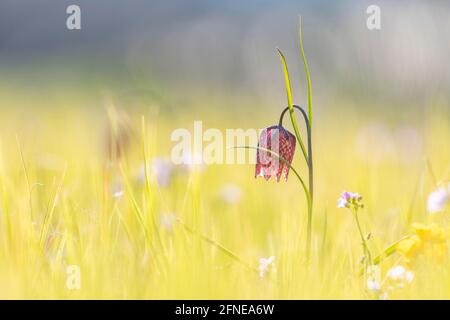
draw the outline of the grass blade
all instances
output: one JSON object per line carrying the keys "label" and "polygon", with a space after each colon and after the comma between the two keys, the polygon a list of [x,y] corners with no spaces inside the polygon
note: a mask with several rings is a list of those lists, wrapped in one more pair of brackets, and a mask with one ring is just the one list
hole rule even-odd
{"label": "grass blade", "polygon": [[303,45],[302,33],[301,24],[301,17],[299,17],[299,50],[302,57],[303,62],[305,70],[307,81],[308,103],[308,116],[310,129],[312,126],[312,92],[310,75],[309,71],[308,64],[304,50]]}
{"label": "grass blade", "polygon": [[281,51],[281,50],[277,48],[277,50],[280,56],[282,63],[286,89],[288,104],[291,121],[294,129],[295,134],[300,145],[302,152],[307,163],[308,163],[308,156],[300,134],[295,116],[294,111],[292,97],[292,93],[287,64],[284,55]]}

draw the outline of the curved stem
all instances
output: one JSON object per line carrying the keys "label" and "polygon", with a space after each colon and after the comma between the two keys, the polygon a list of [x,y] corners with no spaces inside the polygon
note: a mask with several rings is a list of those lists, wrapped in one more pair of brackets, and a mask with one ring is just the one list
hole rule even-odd
{"label": "curved stem", "polygon": [[309,190],[308,213],[307,241],[306,246],[307,256],[309,261],[311,245],[312,214],[313,208],[313,199],[314,195],[313,188],[313,172],[312,149],[312,95],[311,82],[307,60],[304,52],[301,25],[301,17],[299,17],[299,49],[304,66],[307,80],[308,100],[308,110],[307,117],[303,109],[299,108],[302,113],[307,124],[308,138],[308,149],[307,153],[304,146],[299,132],[294,114],[294,107],[292,101],[292,95],[291,90],[288,70],[284,55],[278,48],[278,51],[283,65],[288,103],[288,105],[290,112],[291,121],[296,135],[302,150],[302,152],[308,165],[309,181]]}
{"label": "curved stem", "polygon": [[[297,105],[292,105],[293,109],[295,109],[299,110],[302,114],[305,121],[306,127],[307,127],[307,131],[309,131],[309,122],[308,117],[305,110],[301,107]],[[283,119],[285,114],[291,108],[287,107],[282,111],[282,112],[280,116],[279,122],[279,126],[282,126]]]}
{"label": "curved stem", "polygon": [[[308,101],[308,118],[309,122],[308,143],[308,156],[309,164],[308,162],[309,174],[309,184],[311,200],[311,206],[308,211],[308,217],[309,215],[308,224],[309,236],[310,234],[312,220],[313,200],[314,196],[313,189],[313,171],[312,148],[312,93],[311,80],[308,65],[307,59],[304,51],[302,33],[302,23],[301,16],[299,16],[299,49],[302,59],[304,66],[307,81]],[[307,241],[309,242],[308,246],[310,246],[310,239]]]}
{"label": "curved stem", "polygon": [[281,51],[280,49],[277,49],[281,59],[285,81],[288,105],[290,112],[290,116],[293,128],[294,128],[295,135],[301,148],[303,154],[306,161],[308,161],[307,158],[307,152],[303,143],[298,127],[294,113],[294,111],[292,99],[292,92],[290,82],[288,69],[286,61],[284,55]]}

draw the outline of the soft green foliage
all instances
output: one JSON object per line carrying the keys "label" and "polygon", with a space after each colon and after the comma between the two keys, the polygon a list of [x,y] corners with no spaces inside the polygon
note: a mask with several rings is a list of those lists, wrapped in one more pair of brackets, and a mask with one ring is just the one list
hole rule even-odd
{"label": "soft green foliage", "polygon": [[[360,271],[361,243],[352,218],[347,211],[336,208],[336,200],[344,189],[355,190],[364,196],[365,208],[359,212],[361,224],[373,234],[368,243],[374,256],[410,232],[412,221],[427,222],[432,218],[426,214],[425,204],[428,193],[436,187],[423,156],[427,158],[437,179],[448,179],[450,152],[446,142],[450,136],[448,106],[436,102],[420,120],[412,112],[395,119],[378,116],[378,121],[390,121],[392,131],[409,122],[423,134],[423,154],[403,156],[401,147],[386,156],[371,160],[371,153],[362,153],[357,145],[361,130],[374,121],[348,100],[333,101],[337,106],[315,119],[315,156],[316,180],[315,221],[312,231],[311,257],[308,264],[305,258],[306,207],[297,181],[292,175],[286,184],[253,179],[254,165],[211,165],[202,170],[178,173],[167,188],[157,186],[152,170],[148,170],[144,185],[136,180],[143,162],[151,163],[155,156],[169,156],[171,146],[170,133],[174,128],[192,126],[193,110],[180,109],[176,118],[166,112],[167,108],[155,108],[153,103],[129,111],[131,132],[127,150],[120,159],[110,162],[105,153],[105,128],[121,105],[111,110],[112,116],[102,109],[80,108],[98,101],[81,93],[59,88],[74,98],[70,103],[64,97],[43,101],[30,94],[9,92],[1,102],[0,135],[0,295],[4,298],[276,298],[370,298]],[[447,259],[444,265],[426,264],[417,268],[413,284],[397,293],[391,298],[444,298],[450,296],[450,273]],[[205,101],[200,110],[214,110],[213,114],[204,113],[204,121],[222,128],[257,126],[267,120],[258,117],[247,119],[245,124],[237,123],[235,113],[216,102]],[[234,204],[225,204],[218,194],[225,183],[232,183],[242,188],[242,200]],[[81,266],[81,290],[66,289],[66,266],[73,264]],[[260,257],[276,256],[277,271],[261,279],[256,271]],[[400,256],[389,249],[380,265],[383,271],[399,262]],[[170,229],[162,225],[162,214],[173,213],[177,216]],[[121,181],[124,195],[117,198],[112,197],[116,181]],[[301,173],[306,169],[299,156],[292,165]],[[433,218],[445,224],[449,211]],[[33,109],[25,109],[26,101],[33,101]],[[327,232],[324,238],[325,211],[327,215]],[[240,108],[249,108],[244,96]],[[337,117],[345,119],[346,123],[337,122]]]}
{"label": "soft green foliage", "polygon": [[[307,81],[308,103],[308,112],[306,113],[303,108],[293,105],[292,92],[288,69],[284,54],[278,49],[279,54],[282,62],[284,76],[290,117],[292,125],[294,129],[297,140],[300,145],[308,170],[308,186],[306,187],[299,175],[296,173],[303,187],[307,200],[307,215],[308,217],[307,228],[306,252],[308,260],[310,256],[311,246],[312,223],[313,213],[314,191],[313,159],[312,148],[312,95],[311,82],[307,59],[303,48],[303,44],[301,24],[301,17],[299,17],[299,47],[301,56],[305,70]],[[296,108],[303,112],[305,122],[307,137],[307,152],[306,150],[301,136],[299,130],[294,112]]]}

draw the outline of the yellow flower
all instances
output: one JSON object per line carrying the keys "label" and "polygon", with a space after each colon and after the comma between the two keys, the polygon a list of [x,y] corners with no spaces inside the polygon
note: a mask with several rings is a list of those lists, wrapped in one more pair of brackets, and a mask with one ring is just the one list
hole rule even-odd
{"label": "yellow flower", "polygon": [[413,226],[415,234],[401,241],[396,248],[397,252],[404,257],[407,265],[409,265],[415,261],[419,256],[424,256],[433,260],[438,263],[442,263],[446,253],[447,247],[445,231],[441,227],[436,224],[426,225],[415,223]]}
{"label": "yellow flower", "polygon": [[417,235],[424,241],[435,242],[445,242],[445,233],[443,229],[436,224],[432,224],[428,226],[422,224],[416,223],[413,226]]}
{"label": "yellow flower", "polygon": [[422,248],[422,242],[418,236],[414,235],[410,237],[403,240],[398,244],[396,248],[397,252],[405,258],[407,264],[410,264],[417,256],[420,252]]}

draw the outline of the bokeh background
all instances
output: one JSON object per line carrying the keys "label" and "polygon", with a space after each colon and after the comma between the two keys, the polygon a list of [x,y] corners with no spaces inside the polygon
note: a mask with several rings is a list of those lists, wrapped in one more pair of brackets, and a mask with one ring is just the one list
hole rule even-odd
{"label": "bokeh background", "polygon": [[[409,106],[423,106],[430,98],[447,94],[449,87],[449,74],[446,62],[450,53],[449,37],[450,33],[449,5],[447,1],[378,1],[382,17],[382,30],[372,32],[366,28],[366,8],[373,2],[367,1],[280,1],[189,1],[57,1],[14,1],[6,0],[1,3],[0,20],[2,82],[27,86],[31,89],[56,83],[73,87],[85,85],[96,90],[114,85],[124,90],[142,88],[142,80],[155,98],[169,100],[206,92],[215,99],[223,95],[232,98],[244,93],[258,104],[279,106],[284,95],[275,46],[285,50],[295,71],[300,71],[299,60],[295,59],[297,34],[297,15],[302,14],[306,30],[305,39],[312,68],[316,99],[326,96],[330,99],[340,95],[368,98],[380,107],[386,106],[395,97]],[[70,31],[65,28],[65,8],[71,4],[80,4],[82,12],[82,31]],[[317,103],[318,112],[333,107],[327,99],[325,103]],[[300,90],[298,99],[303,98],[305,92]]]}

